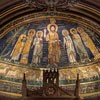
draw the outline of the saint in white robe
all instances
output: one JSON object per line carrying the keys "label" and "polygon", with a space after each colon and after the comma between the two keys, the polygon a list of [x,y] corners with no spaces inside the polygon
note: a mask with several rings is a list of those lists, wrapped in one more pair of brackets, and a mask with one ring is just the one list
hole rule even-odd
{"label": "saint in white robe", "polygon": [[64,47],[67,52],[68,58],[70,63],[74,63],[77,62],[76,59],[76,55],[75,51],[71,37],[68,35],[67,36],[63,38],[64,46]]}
{"label": "saint in white robe", "polygon": [[40,37],[36,37],[33,42],[34,49],[33,54],[33,56],[32,63],[39,64],[43,53],[43,49],[42,51],[43,47],[43,39]]}

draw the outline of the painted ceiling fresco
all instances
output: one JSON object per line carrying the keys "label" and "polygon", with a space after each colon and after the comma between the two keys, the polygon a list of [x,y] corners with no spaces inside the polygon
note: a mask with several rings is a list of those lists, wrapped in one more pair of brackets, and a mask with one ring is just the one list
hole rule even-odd
{"label": "painted ceiling fresco", "polygon": [[13,30],[12,30],[8,33],[2,38],[0,40],[0,57],[1,61],[9,62],[10,63],[19,65],[35,67],[43,68],[54,67],[52,66],[59,67],[73,66],[77,65],[86,64],[96,61],[95,60],[100,58],[100,39],[99,41],[100,36],[98,34],[91,30],[87,28],[85,28],[81,26],[76,23],[73,23],[73,22],[61,19],[48,18],[48,19],[34,21],[21,26],[17,27]]}

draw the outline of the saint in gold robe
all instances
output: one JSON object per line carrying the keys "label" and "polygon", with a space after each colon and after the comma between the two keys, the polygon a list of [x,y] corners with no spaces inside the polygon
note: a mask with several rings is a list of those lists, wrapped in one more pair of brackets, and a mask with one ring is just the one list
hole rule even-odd
{"label": "saint in gold robe", "polygon": [[61,52],[59,42],[59,37],[57,31],[57,25],[55,24],[49,24],[48,26],[48,30],[49,32],[46,37],[46,41],[48,41],[48,63],[51,64],[58,64],[60,59]]}
{"label": "saint in gold robe", "polygon": [[97,49],[93,42],[86,32],[80,27],[78,27],[77,30],[80,34],[83,41],[87,48],[88,47],[90,49],[95,58],[100,58],[100,54]]}
{"label": "saint in gold robe", "polygon": [[18,41],[17,41],[15,46],[10,56],[11,56],[11,60],[15,60],[13,61],[18,60],[19,60],[21,54],[25,44],[26,40],[26,36],[27,35],[23,34],[19,36]]}
{"label": "saint in gold robe", "polygon": [[28,58],[31,45],[33,38],[35,34],[35,30],[34,29],[30,29],[28,33],[27,39],[25,45],[23,49],[22,54],[20,61],[21,64],[28,64]]}

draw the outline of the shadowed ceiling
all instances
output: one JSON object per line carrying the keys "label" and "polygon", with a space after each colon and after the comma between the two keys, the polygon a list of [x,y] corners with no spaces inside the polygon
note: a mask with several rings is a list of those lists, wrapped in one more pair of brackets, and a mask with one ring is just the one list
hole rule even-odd
{"label": "shadowed ceiling", "polygon": [[[45,10],[47,6],[46,4],[46,7],[44,1],[46,0],[35,0],[37,1],[33,0],[36,2],[34,6],[35,7],[30,8],[28,4],[24,2],[25,0],[0,0],[0,25],[2,26],[8,23],[12,20],[25,15],[29,14],[33,12],[45,11]],[[57,11],[70,12],[74,14],[81,15],[81,16],[89,18],[93,20],[98,23],[99,23],[100,19],[100,7],[99,3],[100,5],[100,0],[78,0],[80,1],[76,4],[75,5],[75,6],[68,9],[65,3],[63,3],[67,0],[59,0],[57,4]]]}

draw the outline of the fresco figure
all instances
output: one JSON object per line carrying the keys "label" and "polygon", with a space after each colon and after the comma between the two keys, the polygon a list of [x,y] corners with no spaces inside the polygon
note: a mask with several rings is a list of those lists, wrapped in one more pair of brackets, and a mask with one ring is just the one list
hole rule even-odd
{"label": "fresco figure", "polygon": [[34,45],[33,57],[32,59],[32,63],[35,63],[36,65],[40,64],[41,59],[43,54],[43,41],[42,36],[43,38],[43,32],[42,31],[38,31],[36,34],[36,36],[33,42],[32,47],[32,49]]}
{"label": "fresco figure", "polygon": [[68,58],[70,63],[76,63],[77,62],[76,59],[76,53],[74,48],[73,43],[68,31],[66,30],[62,30],[62,35],[64,36],[63,39],[64,44],[64,48],[67,52]]}
{"label": "fresco figure", "polygon": [[10,56],[11,56],[11,60],[14,60],[14,62],[19,60],[21,54],[23,49],[26,42],[26,34],[21,34],[18,39],[18,41],[17,41],[13,50]]}
{"label": "fresco figure", "polygon": [[44,31],[45,36],[46,36],[46,40],[48,43],[48,65],[49,65],[53,64],[57,66],[58,62],[59,63],[61,52],[59,42],[60,42],[59,37],[57,31],[58,31],[58,27],[55,23],[55,18],[54,20],[50,19],[50,21],[51,23],[47,26],[48,34],[46,35],[46,28]]}
{"label": "fresco figure", "polygon": [[75,45],[76,50],[78,54],[80,57],[81,62],[89,61],[89,57],[85,48],[82,42],[81,38],[77,32],[78,31],[74,28],[73,28],[69,30],[71,31],[70,32],[72,35],[73,41]]}
{"label": "fresco figure", "polygon": [[34,37],[36,32],[35,31],[34,29],[30,29],[28,32],[28,34],[26,42],[23,49],[20,61],[21,64],[28,64],[28,59],[29,53],[31,46],[33,38]]}
{"label": "fresco figure", "polygon": [[90,49],[95,58],[99,58],[98,57],[100,58],[100,54],[98,50],[91,39],[88,35],[84,30],[83,28],[79,27],[77,27],[77,31],[79,32],[81,37],[83,41],[87,48],[88,47]]}

